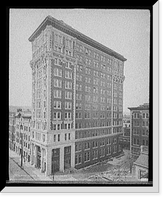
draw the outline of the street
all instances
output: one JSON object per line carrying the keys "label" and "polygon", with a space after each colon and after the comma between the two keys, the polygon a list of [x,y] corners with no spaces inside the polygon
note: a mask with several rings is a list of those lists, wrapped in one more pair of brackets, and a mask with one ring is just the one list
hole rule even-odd
{"label": "street", "polygon": [[21,167],[11,158],[9,158],[9,179],[12,180],[25,180],[32,181],[33,179],[25,170],[21,169]]}
{"label": "street", "polygon": [[[111,161],[107,161],[99,163],[93,166],[89,166],[89,167],[78,170],[75,171],[71,173],[67,172],[61,173],[63,172],[59,172],[54,175],[54,180],[59,182],[64,181],[74,181],[76,182],[83,181],[87,182],[92,181],[109,181],[109,182],[121,180],[126,181],[135,181],[135,178],[130,174],[129,169],[129,165],[127,157],[128,153],[126,150],[123,155],[119,158],[115,158]],[[21,168],[20,163],[20,156],[14,152],[10,150],[9,153],[9,178],[11,181],[14,180],[19,181],[17,180],[24,181],[53,181],[53,177],[51,176],[45,176],[45,174],[40,172],[40,170],[35,168],[28,163],[23,163],[23,168]]]}

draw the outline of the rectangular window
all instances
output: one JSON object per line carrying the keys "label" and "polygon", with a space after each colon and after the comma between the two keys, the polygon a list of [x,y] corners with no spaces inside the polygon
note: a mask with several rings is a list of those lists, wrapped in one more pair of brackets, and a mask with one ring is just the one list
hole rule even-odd
{"label": "rectangular window", "polygon": [[89,77],[85,77],[85,82],[87,83],[91,83],[91,78]]}
{"label": "rectangular window", "polygon": [[61,101],[54,101],[54,109],[61,109]]}
{"label": "rectangular window", "polygon": [[111,146],[107,147],[107,154],[110,155],[111,153]]}
{"label": "rectangular window", "polygon": [[104,157],[105,155],[105,150],[106,149],[102,148],[100,150],[100,157]]}
{"label": "rectangular window", "polygon": [[82,160],[82,155],[80,154],[76,154],[75,158],[75,162],[76,166],[77,164],[81,164]]}
{"label": "rectangular window", "polygon": [[85,95],[85,101],[90,102],[91,100],[91,96],[89,95]]}
{"label": "rectangular window", "polygon": [[111,143],[111,138],[108,138],[107,141],[107,145],[110,145]]}
{"label": "rectangular window", "polygon": [[54,112],[53,118],[55,119],[53,120],[60,120],[61,118],[61,112]]}
{"label": "rectangular window", "polygon": [[116,153],[117,151],[117,145],[114,145],[113,148],[113,153]]}
{"label": "rectangular window", "polygon": [[100,141],[100,146],[104,146],[105,144],[105,140],[101,140],[103,141]]}
{"label": "rectangular window", "polygon": [[72,72],[70,71],[65,71],[65,78],[70,79],[72,79]]}
{"label": "rectangular window", "polygon": [[54,90],[54,98],[61,98],[61,90]]}
{"label": "rectangular window", "polygon": [[71,118],[71,112],[65,112],[65,120],[70,120]]}
{"label": "rectangular window", "polygon": [[82,150],[82,146],[80,142],[79,144],[76,144],[75,147],[75,151],[77,152]]}
{"label": "rectangular window", "polygon": [[72,108],[72,102],[65,102],[65,109],[71,110]]}
{"label": "rectangular window", "polygon": [[95,148],[99,147],[98,146],[98,142],[97,141],[93,141],[92,143],[92,147]]}
{"label": "rectangular window", "polygon": [[89,68],[85,68],[85,73],[90,75],[91,71]]}
{"label": "rectangular window", "polygon": [[65,89],[72,89],[72,82],[68,81],[65,81]]}
{"label": "rectangular window", "polygon": [[97,103],[98,101],[98,96],[93,96],[93,102]]}
{"label": "rectangular window", "polygon": [[76,110],[81,110],[82,108],[82,104],[80,103],[76,103]]}
{"label": "rectangular window", "polygon": [[93,150],[92,155],[92,159],[97,159],[98,157],[98,150]]}
{"label": "rectangular window", "polygon": [[90,152],[85,152],[84,157],[84,161],[86,162],[90,160]]}
{"label": "rectangular window", "polygon": [[56,135],[54,135],[54,142],[56,142]]}
{"label": "rectangular window", "polygon": [[60,134],[58,134],[58,141],[60,141]]}
{"label": "rectangular window", "polygon": [[90,143],[89,142],[85,142],[84,145],[84,149],[90,149]]}
{"label": "rectangular window", "polygon": [[82,98],[82,94],[76,94],[76,100],[81,100]]}
{"label": "rectangular window", "polygon": [[72,99],[72,93],[73,92],[65,91],[65,99]]}
{"label": "rectangular window", "polygon": [[62,77],[62,69],[60,69],[56,67],[54,69],[54,76]]}
{"label": "rectangular window", "polygon": [[62,80],[58,79],[54,79],[54,87],[62,88]]}

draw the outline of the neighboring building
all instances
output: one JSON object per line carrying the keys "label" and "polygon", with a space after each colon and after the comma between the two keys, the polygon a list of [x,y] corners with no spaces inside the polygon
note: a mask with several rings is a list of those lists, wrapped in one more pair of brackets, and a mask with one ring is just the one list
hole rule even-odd
{"label": "neighboring building", "polygon": [[9,148],[14,151],[15,151],[15,127],[16,121],[15,116],[15,112],[9,112]]}
{"label": "neighboring building", "polygon": [[126,115],[126,113],[123,117],[123,128],[130,128],[130,115]]}
{"label": "neighboring building", "polygon": [[98,162],[120,154],[122,149],[119,143],[119,137],[122,133],[123,99],[124,64],[125,58],[121,55],[77,31],[60,20],[57,20],[48,15],[40,25],[30,37],[29,40],[32,44],[32,59],[30,63],[32,70],[32,131],[31,140],[32,144],[31,149],[32,156],[31,164],[39,167],[41,171],[49,175],[59,171],[63,171],[69,168],[81,168]]}
{"label": "neighboring building", "polygon": [[30,150],[31,142],[30,135],[31,137],[31,112],[29,111],[23,111],[25,112],[21,112],[17,113],[15,117],[16,121],[15,141],[15,152],[20,155],[21,155],[21,151],[23,150],[23,155],[24,161],[30,162],[31,156]]}
{"label": "neighboring building", "polygon": [[130,131],[130,142],[131,140],[130,147],[130,151],[133,156],[138,156],[140,155],[141,145],[149,147],[149,104],[144,104],[137,107],[133,107],[129,108],[130,110],[130,118],[131,122]]}
{"label": "neighboring building", "polygon": [[137,160],[133,163],[134,175],[138,180],[143,180],[148,181],[148,165],[149,165],[148,163],[149,159],[148,154],[148,150],[147,146],[141,146],[141,151],[139,156]]}
{"label": "neighboring building", "polygon": [[123,149],[131,150],[130,149],[130,115],[124,115],[123,118],[123,130],[122,128],[123,132],[123,136],[122,134],[119,139],[120,141],[120,143]]}

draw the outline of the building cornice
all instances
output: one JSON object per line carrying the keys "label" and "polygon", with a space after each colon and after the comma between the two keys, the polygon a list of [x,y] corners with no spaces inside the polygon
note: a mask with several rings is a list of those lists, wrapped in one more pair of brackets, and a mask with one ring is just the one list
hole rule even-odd
{"label": "building cornice", "polygon": [[87,36],[76,30],[62,21],[60,20],[58,20],[50,16],[47,16],[44,20],[34,32],[29,38],[28,40],[31,42],[44,30],[47,25],[50,25],[63,32],[70,35],[75,38],[103,52],[104,52],[109,55],[113,56],[118,59],[122,61],[126,61],[127,59],[122,56],[122,55],[103,45]]}
{"label": "building cornice", "polygon": [[149,110],[149,107],[128,107],[129,110],[134,111],[148,110]]}

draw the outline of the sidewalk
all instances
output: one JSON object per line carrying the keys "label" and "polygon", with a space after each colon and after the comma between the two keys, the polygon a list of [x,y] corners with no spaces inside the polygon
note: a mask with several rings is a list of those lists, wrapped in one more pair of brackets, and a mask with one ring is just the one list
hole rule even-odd
{"label": "sidewalk", "polygon": [[[53,176],[47,176],[43,173],[40,172],[40,170],[34,167],[29,163],[27,162],[23,162],[23,170],[29,174],[29,176],[33,178],[35,182],[36,181],[53,181]],[[60,175],[56,174],[58,175],[55,174],[54,176],[54,180],[57,181],[74,181],[78,180],[76,179],[71,175],[73,174],[64,174]],[[13,151],[9,150],[9,157],[13,159],[12,160],[16,163],[21,167],[20,165],[21,161],[21,157]]]}
{"label": "sidewalk", "polygon": [[[23,169],[29,176],[35,180],[40,181],[52,181],[52,179],[47,176],[45,176],[45,174],[40,172],[40,170],[33,167],[33,165],[32,167],[30,163],[24,162],[23,163]],[[9,149],[9,156],[14,162],[18,164],[18,167],[19,165],[21,169],[20,162],[21,164],[21,160],[20,156],[13,151]]]}
{"label": "sidewalk", "polygon": [[109,164],[114,165],[118,165],[122,164],[125,159],[126,159],[127,153],[128,152],[124,152],[124,154],[120,157],[118,158],[114,157],[112,161],[108,161]]}

